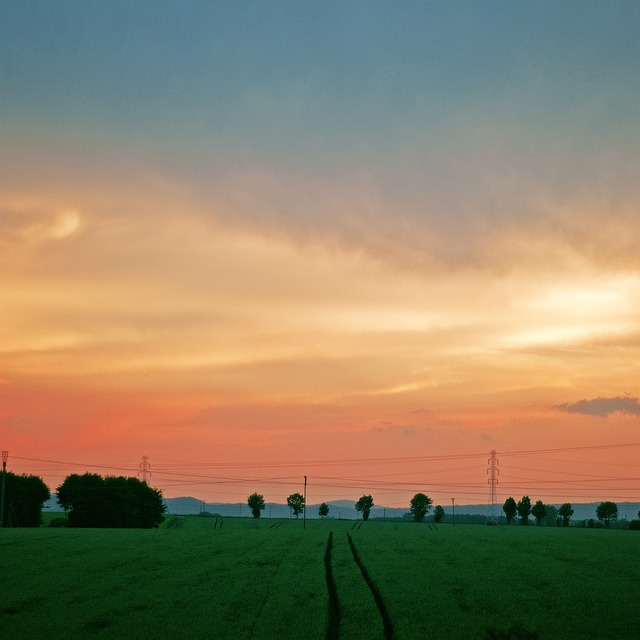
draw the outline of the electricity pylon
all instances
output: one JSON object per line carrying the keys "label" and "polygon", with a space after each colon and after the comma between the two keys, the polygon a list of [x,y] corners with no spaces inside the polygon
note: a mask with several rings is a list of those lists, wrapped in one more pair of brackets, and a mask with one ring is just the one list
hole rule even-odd
{"label": "electricity pylon", "polygon": [[142,458],[142,462],[139,464],[139,468],[138,475],[141,480],[146,483],[148,479],[152,476],[150,469],[151,467],[148,460],[148,456],[144,455]]}
{"label": "electricity pylon", "polygon": [[489,475],[488,482],[490,489],[489,494],[489,498],[491,506],[491,522],[495,524],[495,507],[497,500],[497,490],[499,470],[498,467],[499,462],[496,457],[496,451],[492,450],[490,453],[490,457],[488,460],[489,467],[487,471]]}

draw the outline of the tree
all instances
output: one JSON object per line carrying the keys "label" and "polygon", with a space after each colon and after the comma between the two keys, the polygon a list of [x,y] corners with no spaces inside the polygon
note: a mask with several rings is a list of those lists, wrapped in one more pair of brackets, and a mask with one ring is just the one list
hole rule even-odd
{"label": "tree", "polygon": [[553,505],[545,505],[546,513],[543,519],[543,523],[548,526],[557,526],[559,523],[559,513],[558,508]]}
{"label": "tree", "polygon": [[41,518],[43,503],[51,497],[47,486],[40,477],[26,474],[18,475],[11,472],[5,472],[5,506],[2,523],[4,527],[37,527],[43,522]]}
{"label": "tree", "polygon": [[327,516],[329,512],[329,506],[325,503],[323,502],[319,507],[318,514],[319,512],[319,516],[323,518]]}
{"label": "tree", "polygon": [[441,505],[437,505],[434,510],[434,522],[437,523],[441,522],[445,514],[445,512],[442,506]]}
{"label": "tree", "polygon": [[540,525],[545,517],[547,509],[543,502],[539,499],[531,509],[531,513],[534,517],[537,525]]}
{"label": "tree", "polygon": [[72,474],[57,488],[58,502],[68,514],[69,526],[74,527],[141,528],[155,528],[164,520],[165,507],[161,492],[135,477],[111,476],[103,477],[97,474],[86,473],[82,475]]}
{"label": "tree", "polygon": [[99,474],[86,473],[84,474],[72,474],[66,477],[62,484],[57,489],[57,501],[67,513],[70,527],[107,527],[105,509],[104,480]]}
{"label": "tree", "polygon": [[415,522],[423,522],[426,515],[432,503],[432,499],[423,493],[416,493],[410,502],[410,511]]}
{"label": "tree", "polygon": [[515,500],[511,497],[506,499],[502,509],[504,511],[507,521],[507,525],[515,518],[517,511],[517,506]]}
{"label": "tree", "polygon": [[251,510],[252,514],[254,518],[259,518],[261,514],[260,513],[265,507],[264,496],[255,492],[249,496],[247,500],[249,506]]}
{"label": "tree", "polygon": [[305,502],[305,498],[299,493],[295,493],[290,495],[287,499],[287,504],[297,519],[302,512],[304,508]]}
{"label": "tree", "polygon": [[558,510],[558,514],[562,519],[562,527],[568,527],[570,518],[573,515],[574,511],[570,503],[563,503]]}
{"label": "tree", "polygon": [[618,508],[615,502],[606,501],[601,503],[597,508],[596,511],[597,518],[602,521],[604,521],[606,527],[610,527],[609,526],[611,520],[616,520],[618,516]]}
{"label": "tree", "polygon": [[362,512],[362,516],[364,521],[368,520],[371,509],[374,505],[373,499],[371,495],[364,495],[355,503],[355,508],[358,512]]}
{"label": "tree", "polygon": [[520,516],[522,525],[528,525],[528,519],[531,512],[531,499],[527,496],[523,496],[523,498],[518,502],[516,507],[518,515]]}

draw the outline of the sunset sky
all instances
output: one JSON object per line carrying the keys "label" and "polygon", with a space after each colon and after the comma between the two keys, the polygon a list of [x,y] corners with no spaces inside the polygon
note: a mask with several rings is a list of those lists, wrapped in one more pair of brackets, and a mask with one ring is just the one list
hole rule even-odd
{"label": "sunset sky", "polygon": [[377,504],[402,506],[419,490],[443,504],[487,502],[487,458],[494,449],[500,462],[498,500],[526,495],[549,502],[640,499],[640,5],[637,1],[437,2],[40,2],[4,0],[0,6],[0,444],[9,453],[8,470],[41,474],[53,491],[69,472],[136,473],[143,454],[149,456],[153,483],[168,496],[192,495],[207,501],[241,501],[254,490],[281,502],[309,476],[309,502],[372,494]]}

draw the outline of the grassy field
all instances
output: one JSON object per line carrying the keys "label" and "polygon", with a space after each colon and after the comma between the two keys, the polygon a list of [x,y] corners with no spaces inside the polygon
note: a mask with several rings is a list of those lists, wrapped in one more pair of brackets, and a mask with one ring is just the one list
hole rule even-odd
{"label": "grassy field", "polygon": [[4,639],[138,638],[327,638],[327,629],[338,638],[397,639],[483,638],[491,628],[503,631],[516,627],[537,633],[539,638],[635,638],[640,634],[640,535],[632,531],[536,527],[430,526],[396,522],[308,521],[304,531],[301,521],[226,518],[221,529],[219,520],[192,516],[174,519],[158,530],[80,530],[53,528],[0,530],[0,636]]}

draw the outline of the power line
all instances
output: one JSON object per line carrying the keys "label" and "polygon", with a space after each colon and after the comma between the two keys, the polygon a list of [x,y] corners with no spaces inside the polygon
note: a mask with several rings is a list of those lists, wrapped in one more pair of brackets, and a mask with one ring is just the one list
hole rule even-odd
{"label": "power line", "polygon": [[[306,472],[329,467],[375,465],[377,470],[382,465],[403,465],[405,470],[395,473],[376,473],[374,477],[356,477],[349,475],[332,476],[306,473],[314,485],[335,491],[374,488],[378,492],[390,493],[428,487],[435,492],[456,491],[459,496],[474,497],[480,495],[478,477],[474,472],[476,465],[450,467],[450,462],[482,460],[487,454],[468,453],[424,456],[386,457],[255,462],[209,462],[177,463],[154,459],[154,471],[156,478],[161,477],[163,487],[214,486],[219,494],[223,486],[261,483],[276,487],[293,486],[299,481],[299,475],[256,477],[211,474],[208,470],[268,470],[304,467]],[[538,492],[548,495],[564,493],[574,496],[593,497],[593,492],[599,489],[627,493],[638,489],[624,485],[631,482],[637,483],[640,478],[590,474],[565,470],[551,472],[560,475],[574,477],[554,480],[541,476],[550,472],[543,469],[504,465],[503,469],[532,472],[532,476],[504,475],[502,486],[510,491]],[[13,460],[42,463],[45,470],[60,471],[60,467],[72,468],[97,469],[142,475],[145,480],[150,474],[150,466],[146,455],[137,469],[127,465],[120,466],[13,456]],[[640,447],[640,441],[627,443],[500,452],[500,456],[528,458],[534,461],[559,462],[542,456],[573,452]],[[493,507],[497,500],[497,452],[493,450],[489,461],[488,480],[490,487],[489,501]],[[430,471],[425,474],[424,463],[431,463]],[[572,460],[570,464],[589,464],[589,462]],[[420,469],[406,470],[408,465],[418,465]],[[468,471],[464,474],[450,475],[459,471]],[[631,464],[624,466],[635,467],[640,465]]]}

